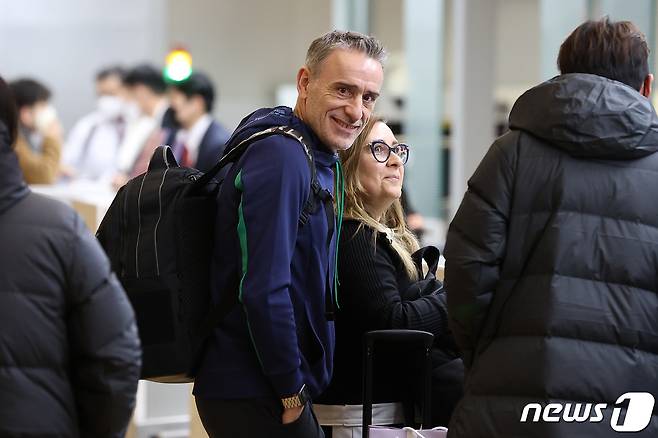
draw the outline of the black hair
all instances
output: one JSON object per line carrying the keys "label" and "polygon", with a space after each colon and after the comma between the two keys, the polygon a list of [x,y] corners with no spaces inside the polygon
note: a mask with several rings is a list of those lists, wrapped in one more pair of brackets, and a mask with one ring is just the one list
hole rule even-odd
{"label": "black hair", "polygon": [[0,133],[5,127],[8,133],[8,141],[10,145],[14,143],[17,135],[18,113],[11,89],[1,76],[0,79],[0,124],[4,125],[4,128],[0,125]]}
{"label": "black hair", "polygon": [[51,96],[51,92],[47,87],[33,79],[23,78],[10,82],[8,85],[14,99],[16,107],[20,110],[22,107],[31,106],[39,102],[44,102],[49,100]]}
{"label": "black hair", "polygon": [[124,81],[126,74],[126,70],[122,67],[118,65],[113,65],[115,66],[110,66],[103,68],[96,73],[96,81],[98,82],[106,79],[112,76],[116,76],[122,81]]}
{"label": "black hair", "polygon": [[171,81],[170,86],[186,95],[189,98],[196,95],[201,96],[205,102],[206,112],[210,113],[212,111],[215,98],[215,91],[212,82],[208,76],[200,72],[193,72],[190,77],[182,81],[177,82]]}
{"label": "black hair", "polygon": [[166,84],[161,71],[151,65],[143,64],[135,67],[127,73],[124,79],[124,83],[128,86],[143,85],[147,87],[155,93],[161,95],[165,93],[166,89]]}

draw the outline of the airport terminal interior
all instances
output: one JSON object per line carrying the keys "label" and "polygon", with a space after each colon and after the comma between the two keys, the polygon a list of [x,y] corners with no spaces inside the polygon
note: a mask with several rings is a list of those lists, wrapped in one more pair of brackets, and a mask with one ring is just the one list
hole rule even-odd
{"label": "airport terminal interior", "polygon": [[[65,151],[75,123],[96,108],[95,74],[108,67],[119,66],[127,70],[145,63],[164,69],[172,52],[181,50],[190,57],[192,71],[203,71],[212,81],[217,93],[211,115],[231,133],[243,117],[258,107],[294,106],[297,91],[295,81],[310,41],[331,29],[352,30],[377,36],[388,50],[384,82],[375,112],[387,120],[394,133],[411,148],[404,187],[408,203],[418,217],[422,242],[443,248],[448,225],[457,210],[472,173],[496,137],[508,130],[507,118],[515,101],[524,91],[558,74],[556,56],[563,39],[582,21],[607,16],[615,20],[632,20],[645,34],[651,48],[650,71],[656,71],[656,0],[191,0],[59,0],[0,0],[0,75],[7,81],[28,77],[43,83],[52,93],[51,102],[62,127]],[[140,381],[135,412],[127,436],[133,438],[206,437],[196,414],[189,384],[169,384]],[[106,178],[85,179],[64,172],[51,184],[33,184],[33,190],[69,203],[83,216],[88,227],[95,232],[119,186]],[[108,166],[117,166],[119,152],[108,160]]]}

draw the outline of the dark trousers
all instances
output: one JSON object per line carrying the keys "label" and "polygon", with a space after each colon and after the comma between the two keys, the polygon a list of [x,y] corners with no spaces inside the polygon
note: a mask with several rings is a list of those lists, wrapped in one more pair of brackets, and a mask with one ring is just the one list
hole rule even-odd
{"label": "dark trousers", "polygon": [[305,406],[303,412],[295,422],[284,425],[281,422],[283,407],[279,400],[269,399],[221,400],[211,399],[205,399],[197,397],[196,402],[197,408],[204,427],[210,438],[311,438],[324,438],[324,435],[312,410],[310,402]]}

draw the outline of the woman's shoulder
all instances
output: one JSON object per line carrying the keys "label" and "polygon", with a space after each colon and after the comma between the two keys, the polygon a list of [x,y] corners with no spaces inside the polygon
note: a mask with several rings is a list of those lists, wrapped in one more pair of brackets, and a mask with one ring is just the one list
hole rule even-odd
{"label": "woman's shoulder", "polygon": [[351,248],[358,249],[362,251],[367,249],[376,252],[376,249],[388,249],[390,246],[386,240],[386,235],[359,220],[350,218],[344,220],[341,227],[340,243],[343,248]]}
{"label": "woman's shoulder", "polygon": [[376,231],[371,227],[358,219],[347,218],[342,221],[340,238],[342,244],[354,241],[360,242],[366,240],[372,242],[373,235]]}

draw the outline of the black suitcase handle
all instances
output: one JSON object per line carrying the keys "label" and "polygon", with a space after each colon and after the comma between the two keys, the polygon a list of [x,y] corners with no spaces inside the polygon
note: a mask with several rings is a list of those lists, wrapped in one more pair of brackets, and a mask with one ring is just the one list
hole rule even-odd
{"label": "black suitcase handle", "polygon": [[423,425],[429,425],[431,422],[431,374],[432,366],[430,353],[434,338],[433,334],[425,331],[401,329],[393,329],[389,330],[380,330],[370,331],[364,334],[364,346],[363,359],[364,363],[363,388],[362,437],[368,438],[369,434],[368,428],[372,420],[372,382],[373,354],[375,343],[395,343],[408,345],[415,344],[424,349],[425,355],[425,362],[422,416]]}

